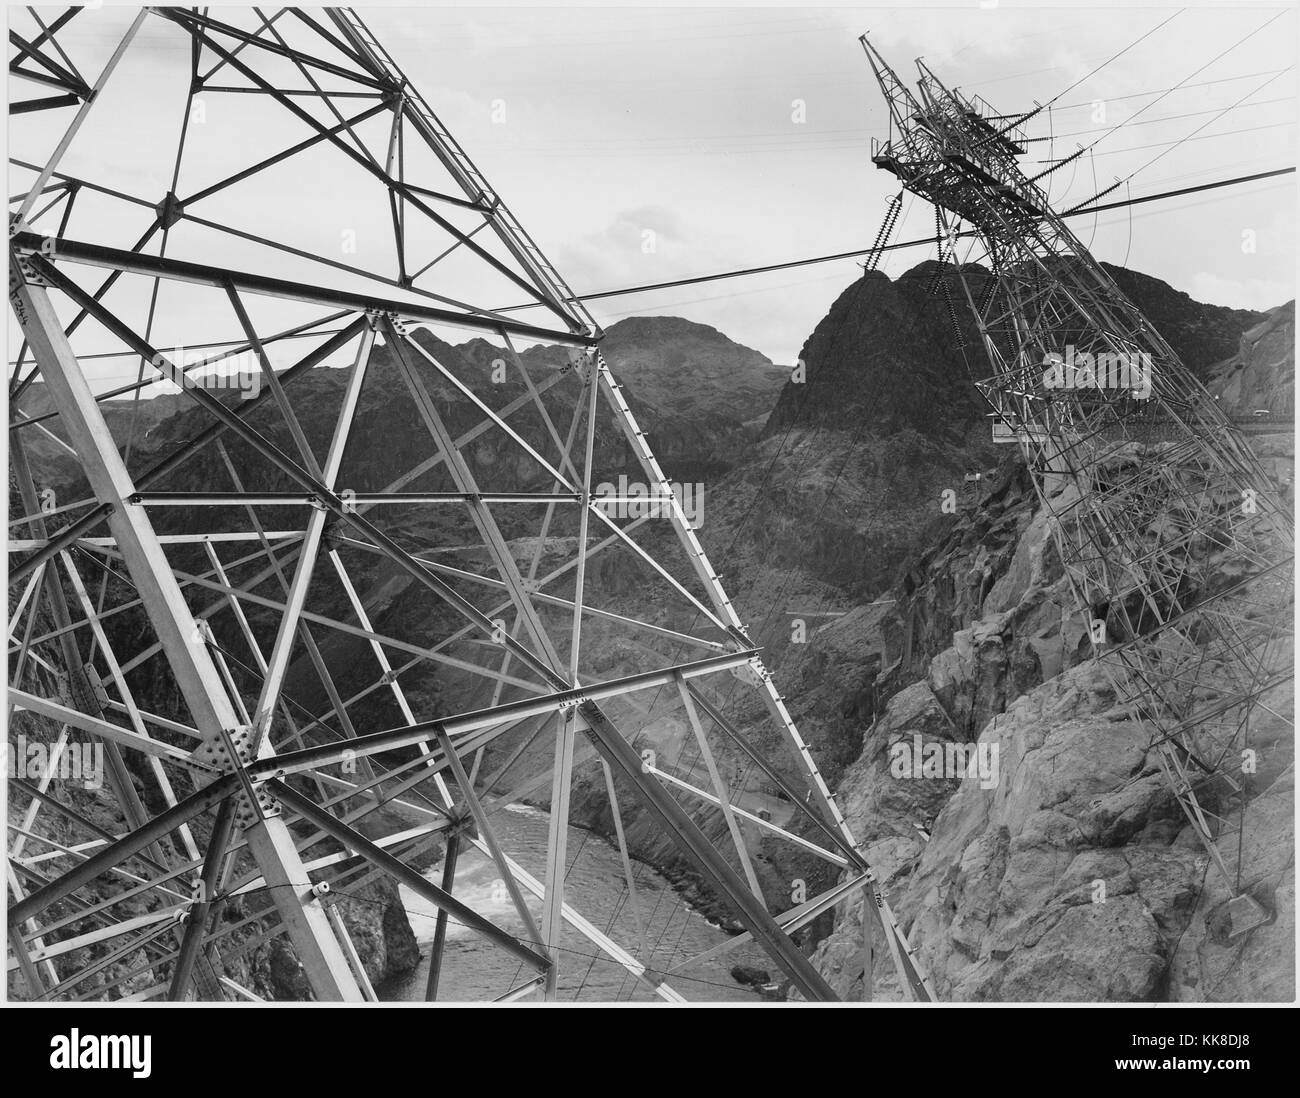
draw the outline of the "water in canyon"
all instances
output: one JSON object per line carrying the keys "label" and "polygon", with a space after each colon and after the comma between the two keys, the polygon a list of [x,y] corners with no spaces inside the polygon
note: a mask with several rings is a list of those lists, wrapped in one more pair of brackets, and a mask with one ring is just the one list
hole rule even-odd
{"label": "water in canyon", "polygon": [[[569,828],[567,895],[586,919],[632,954],[638,954],[637,932],[618,849],[590,831]],[[664,877],[643,863],[632,863],[646,933],[649,966],[661,972],[728,939],[729,935],[686,904]],[[529,979],[529,973],[502,949],[452,919],[449,924],[438,997],[440,1001],[490,1001]],[[660,1001],[656,993],[566,923],[560,943],[560,968],[557,997],[561,1001],[618,1002]],[[759,948],[749,942],[670,976],[667,983],[689,1001],[757,1002],[758,994],[730,977],[730,969],[737,964],[760,967],[779,979],[780,972]],[[455,879],[454,896],[507,931],[523,939],[526,932],[491,859],[470,847],[463,848]],[[494,831],[503,850],[540,881],[544,877],[548,827],[546,814],[515,804],[493,816]],[[382,1000],[423,1001],[437,909],[405,887],[400,890],[423,955],[418,969],[377,989]],[[525,892],[531,910],[540,924],[540,900]],[[441,884],[441,864],[426,870],[428,880]]]}

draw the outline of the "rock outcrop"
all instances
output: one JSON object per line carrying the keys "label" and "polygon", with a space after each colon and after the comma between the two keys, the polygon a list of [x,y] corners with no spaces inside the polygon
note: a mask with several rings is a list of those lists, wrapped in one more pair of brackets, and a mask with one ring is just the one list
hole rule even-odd
{"label": "rock outcrop", "polygon": [[1206,386],[1220,401],[1226,412],[1236,415],[1251,415],[1258,411],[1267,411],[1275,415],[1290,416],[1295,402],[1295,301],[1271,310],[1241,335],[1235,353],[1209,368],[1205,377]]}
{"label": "rock outcrop", "polygon": [[[1261,762],[1251,786],[1242,858],[1253,878],[1242,884],[1274,921],[1239,939],[1226,938],[1225,891],[1147,748],[1151,729],[1116,702],[1112,683],[1095,663],[1087,623],[1075,610],[1049,526],[1018,455],[983,448],[985,425],[958,342],[978,343],[959,309],[954,333],[934,264],[924,264],[895,281],[869,274],[842,294],[804,348],[808,384],[787,386],[766,428],[776,491],[753,540],[764,548],[745,564],[811,570],[825,584],[823,604],[844,612],[816,629],[802,654],[773,631],[761,636],[798,719],[941,1000],[1279,1000],[1293,996],[1290,743],[1287,725],[1252,724]],[[1293,390],[1294,304],[1264,314],[1201,304],[1156,279],[1111,266],[1109,272],[1232,416],[1290,412]],[[832,928],[817,922],[815,961],[841,996],[857,998],[863,990],[863,904],[857,896],[838,906]],[[916,781],[893,764],[918,750],[997,762],[996,783],[974,774]],[[1251,443],[1280,487],[1292,484],[1294,444],[1288,421],[1274,435],[1253,429]],[[901,996],[883,949],[872,981],[877,999]],[[905,485],[901,501],[871,491],[872,479]],[[956,514],[941,514],[937,497],[946,486],[957,488]],[[817,451],[838,455],[834,478],[821,476]],[[1288,690],[1265,702],[1283,716],[1292,708]],[[1224,840],[1221,858],[1236,867],[1235,840]],[[749,590],[749,603],[771,591],[762,578]],[[887,550],[873,529],[877,522],[894,536]],[[725,484],[745,481],[742,467]]]}
{"label": "rock outcrop", "polygon": [[[1093,659],[1088,629],[1076,613],[1057,558],[1046,513],[1035,509],[1022,468],[994,487],[931,548],[904,570],[891,604],[858,639],[860,667],[885,669],[873,676],[875,716],[838,788],[841,806],[875,866],[898,916],[940,999],[970,1001],[1287,1001],[1295,995],[1292,691],[1289,683],[1271,690],[1252,719],[1249,744],[1257,756],[1241,797],[1213,784],[1198,793],[1209,811],[1233,821],[1216,846],[1218,856],[1268,921],[1246,934],[1232,934],[1228,886],[1186,819],[1150,746],[1152,730],[1131,707],[1118,705],[1110,670]],[[819,944],[814,959],[841,994],[858,998],[862,987],[862,903],[858,898],[841,904],[834,931]],[[891,769],[891,753],[900,745],[959,745],[996,763],[993,783],[978,774],[915,782]],[[875,982],[876,997],[898,997],[899,989],[883,953]],[[1284,435],[1251,439],[1260,447],[1292,451]],[[1245,365],[1222,364],[1212,377],[1241,373],[1256,364],[1248,357]],[[851,615],[826,628],[826,637],[852,627]],[[1250,341],[1258,348],[1273,329],[1269,324]]]}
{"label": "rock outcrop", "polygon": [[[1226,888],[1182,813],[1149,749],[1150,729],[1125,708],[1116,706],[1110,681],[1095,662],[1069,669],[1014,701],[984,727],[978,742],[997,752],[998,782],[987,789],[974,774],[957,783],[915,782],[929,791],[909,797],[890,793],[901,784],[864,756],[841,784],[851,822],[866,839],[901,921],[940,999],[971,1001],[1285,1001],[1294,997],[1293,753],[1285,722],[1253,732],[1269,762],[1256,777],[1257,792],[1247,807],[1241,862],[1247,873],[1241,884],[1273,921],[1238,939],[1229,938]],[[848,995],[860,995],[861,902],[840,915],[834,933],[820,945],[815,959]],[[922,683],[897,695],[882,723],[884,735],[952,736],[952,729]],[[1220,854],[1233,874],[1238,863],[1235,836],[1220,843]],[[1287,712],[1289,690],[1280,689],[1265,704]],[[919,825],[941,801],[927,835]],[[891,973],[876,985],[897,994]]]}

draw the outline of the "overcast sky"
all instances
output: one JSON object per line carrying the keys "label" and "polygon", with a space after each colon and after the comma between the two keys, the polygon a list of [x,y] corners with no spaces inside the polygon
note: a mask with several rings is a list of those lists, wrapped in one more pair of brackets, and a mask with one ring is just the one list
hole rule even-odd
{"label": "overcast sky", "polygon": [[[1114,200],[1295,164],[1295,80],[1297,21],[1295,11],[1258,7],[1046,7],[972,2],[943,7],[524,8],[363,6],[366,20],[577,292],[592,292],[865,247],[871,243],[897,183],[870,163],[869,138],[885,134],[885,106],[856,38],[865,29],[905,81],[913,81],[918,55],[947,83],[987,98],[1001,112],[1021,111],[1066,92],[1029,130],[1056,141],[1034,144],[1025,164],[1035,172],[1051,146],[1060,157],[1133,116],[1085,157],[1050,178],[1053,203],[1066,208],[1136,171]],[[1156,275],[1203,301],[1264,309],[1294,297],[1296,191],[1293,175],[1071,222],[1098,257]],[[627,315],[678,315],[709,324],[781,362],[790,362],[831,302],[859,273],[852,260],[759,276],[594,302],[591,311],[605,325]],[[176,29],[152,18],[138,43],[134,86],[109,112],[118,131],[111,144],[88,136],[79,169],[134,172],[141,194],[158,198],[175,138],[160,133],[176,121],[162,78],[186,62]],[[253,158],[260,135],[271,152],[289,131],[230,130],[201,156],[229,155],[232,143],[250,142],[248,152],[223,166],[227,173]],[[328,193],[304,189],[287,197],[298,212],[335,227],[341,215]],[[91,17],[99,19],[105,56],[128,13],[88,12],[80,46],[94,50]],[[266,225],[285,217],[284,181],[269,176],[260,195]],[[914,203],[895,234],[904,240],[933,232],[933,210]],[[893,276],[932,254],[920,248],[888,255],[881,268]],[[1069,87],[1172,15],[1167,24],[1069,91]],[[1182,81],[1187,84],[1155,103],[1156,94]],[[150,151],[164,150],[155,167],[145,166]],[[1242,248],[1247,230],[1254,232],[1254,252]]]}

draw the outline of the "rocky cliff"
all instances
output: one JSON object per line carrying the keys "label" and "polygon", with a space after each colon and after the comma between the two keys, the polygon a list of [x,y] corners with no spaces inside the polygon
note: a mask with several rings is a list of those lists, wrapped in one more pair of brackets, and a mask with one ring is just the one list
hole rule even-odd
{"label": "rocky cliff", "polygon": [[1267,312],[1241,334],[1234,352],[1204,372],[1205,384],[1231,414],[1245,415],[1268,411],[1271,415],[1289,415],[1294,406],[1295,396],[1295,302],[1291,301]]}
{"label": "rocky cliff", "polygon": [[[887,599],[838,619],[818,633],[824,710],[834,708],[834,683],[851,684],[839,692],[840,708],[860,722],[862,751],[839,780],[838,795],[855,834],[864,842],[904,929],[942,999],[1016,1001],[1285,1001],[1294,998],[1293,700],[1290,684],[1272,690],[1251,726],[1251,742],[1262,760],[1251,778],[1240,851],[1235,832],[1218,841],[1219,854],[1270,921],[1241,938],[1228,936],[1227,890],[1168,788],[1140,714],[1117,704],[1111,680],[1090,656],[1085,623],[1074,614],[1045,513],[1037,509],[1023,468],[1012,460],[944,534],[903,568]],[[1253,404],[1288,409],[1293,375],[1293,305],[1247,320],[1235,354],[1200,371],[1231,414]],[[859,997],[862,989],[862,903],[843,903],[814,960],[842,995]],[[996,761],[996,779],[918,780],[896,766],[899,745],[961,745]],[[1295,438],[1279,432],[1250,439],[1280,485],[1290,484]],[[877,998],[900,995],[885,956],[876,972]],[[1228,797],[1214,810],[1234,819],[1242,803]]]}

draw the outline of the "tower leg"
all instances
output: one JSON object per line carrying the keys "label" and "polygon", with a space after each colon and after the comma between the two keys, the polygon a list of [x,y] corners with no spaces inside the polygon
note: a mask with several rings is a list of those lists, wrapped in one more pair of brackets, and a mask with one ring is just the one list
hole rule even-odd
{"label": "tower leg", "polygon": [[[81,370],[44,286],[25,282],[16,256],[11,261],[11,304],[97,500],[114,506],[107,521],[195,724],[208,744],[219,745],[240,723],[145,511],[127,502],[136,491],[95,398]],[[245,835],[318,1000],[361,1001],[362,995],[323,909],[311,895],[311,884],[285,821],[272,815],[251,827]]]}

